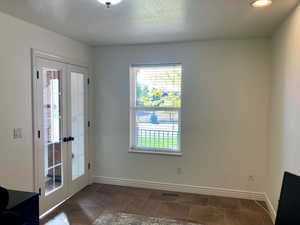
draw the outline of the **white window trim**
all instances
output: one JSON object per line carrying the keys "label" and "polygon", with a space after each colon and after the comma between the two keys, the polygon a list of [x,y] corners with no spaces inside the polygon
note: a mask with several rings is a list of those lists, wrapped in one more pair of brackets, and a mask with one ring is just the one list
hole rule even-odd
{"label": "white window trim", "polygon": [[[182,156],[183,152],[182,151],[182,125],[181,114],[183,102],[183,67],[182,63],[164,63],[162,64],[134,64],[130,65],[129,69],[130,91],[130,101],[129,105],[130,115],[130,143],[128,152],[131,153],[154,154],[161,155]],[[150,66],[156,67],[171,66],[173,65],[175,66],[180,65],[182,69],[181,84],[181,107],[162,107],[158,108],[154,107],[145,107],[135,106],[136,94],[136,75],[133,71],[133,68],[138,67],[152,67]],[[169,149],[149,148],[147,151],[147,148],[138,148],[134,146],[135,141],[134,140],[136,136],[135,135],[136,122],[135,113],[136,110],[163,111],[178,111],[178,116],[179,122],[178,120],[179,135],[180,133],[179,140],[179,147],[178,151],[173,151]]]}

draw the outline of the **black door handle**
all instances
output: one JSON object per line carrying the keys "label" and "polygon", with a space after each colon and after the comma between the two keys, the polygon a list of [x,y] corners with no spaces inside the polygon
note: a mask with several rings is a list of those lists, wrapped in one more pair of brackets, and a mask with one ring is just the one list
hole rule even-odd
{"label": "black door handle", "polygon": [[76,140],[74,139],[76,138],[69,136],[71,137],[67,137],[63,138],[63,142],[68,142]]}

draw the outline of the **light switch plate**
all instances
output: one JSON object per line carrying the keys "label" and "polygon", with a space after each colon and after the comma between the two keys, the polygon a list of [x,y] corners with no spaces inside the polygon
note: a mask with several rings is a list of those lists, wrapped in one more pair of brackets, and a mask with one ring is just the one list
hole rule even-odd
{"label": "light switch plate", "polygon": [[22,137],[22,128],[14,128],[13,133],[13,138],[16,139],[21,139]]}

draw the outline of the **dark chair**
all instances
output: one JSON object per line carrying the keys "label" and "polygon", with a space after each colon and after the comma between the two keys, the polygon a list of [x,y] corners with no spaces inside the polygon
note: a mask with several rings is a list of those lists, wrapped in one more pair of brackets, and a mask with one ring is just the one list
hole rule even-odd
{"label": "dark chair", "polygon": [[0,187],[0,224],[3,225],[23,225],[23,223],[20,217],[16,214],[12,212],[6,211],[6,208],[8,204],[9,200],[9,195],[8,191],[4,188]]}

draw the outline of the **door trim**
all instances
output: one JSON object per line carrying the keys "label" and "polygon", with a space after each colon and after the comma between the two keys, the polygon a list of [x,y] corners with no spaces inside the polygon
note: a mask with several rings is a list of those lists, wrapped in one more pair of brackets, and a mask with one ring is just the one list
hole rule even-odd
{"label": "door trim", "polygon": [[32,48],[31,51],[32,58],[32,62],[35,63],[35,58],[38,57],[43,58],[47,60],[57,61],[58,62],[67,64],[76,66],[83,67],[87,69],[89,68],[88,63],[84,62],[81,61],[76,59],[72,59],[61,56],[51,53],[47,52]]}
{"label": "door trim", "polygon": [[[37,67],[37,58],[41,58],[47,60],[53,61],[66,64],[66,66],[71,65],[84,68],[88,71],[87,77],[90,81],[90,70],[88,64],[75,59],[71,59],[53,54],[48,52],[39,50],[37,49],[31,48],[31,71],[32,77],[31,81],[32,89],[32,128],[33,134],[32,138],[33,150],[33,191],[39,193],[39,174],[38,167],[39,169],[38,158],[38,151],[37,153],[38,145],[38,124],[34,118],[38,115],[38,108],[36,103],[38,98],[37,75],[38,68]],[[90,130],[88,130],[87,135],[87,152],[88,162],[91,162],[91,158],[90,139]],[[89,102],[89,97],[91,96],[89,88],[87,88],[87,117],[86,120],[91,121],[90,115]],[[88,184],[92,183],[92,177],[91,170],[88,170]]]}

